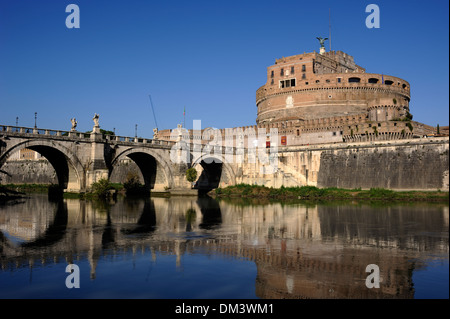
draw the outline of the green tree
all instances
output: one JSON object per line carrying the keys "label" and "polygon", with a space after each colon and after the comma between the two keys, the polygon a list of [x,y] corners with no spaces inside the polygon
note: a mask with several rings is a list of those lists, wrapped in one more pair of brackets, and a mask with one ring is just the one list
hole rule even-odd
{"label": "green tree", "polygon": [[191,167],[192,168],[187,169],[186,172],[186,180],[191,183],[193,183],[197,178],[197,173],[196,169]]}

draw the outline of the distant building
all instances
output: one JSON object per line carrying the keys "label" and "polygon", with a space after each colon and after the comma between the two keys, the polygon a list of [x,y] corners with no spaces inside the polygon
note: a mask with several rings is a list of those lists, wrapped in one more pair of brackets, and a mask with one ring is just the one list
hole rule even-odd
{"label": "distant building", "polygon": [[18,151],[11,155],[8,159],[8,161],[28,160],[39,160],[44,159],[41,154],[37,152],[30,149],[25,148]]}

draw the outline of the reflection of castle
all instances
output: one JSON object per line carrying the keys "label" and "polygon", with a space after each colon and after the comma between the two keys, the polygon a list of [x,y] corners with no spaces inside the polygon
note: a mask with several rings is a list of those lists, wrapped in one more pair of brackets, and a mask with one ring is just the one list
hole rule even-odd
{"label": "reflection of castle", "polygon": [[[256,125],[232,129],[254,130],[263,129],[269,134],[271,128],[277,128],[279,137],[278,145],[298,145],[341,142],[403,139],[435,134],[436,128],[411,120],[412,116],[409,109],[410,95],[410,84],[401,78],[383,74],[367,73],[363,67],[356,65],[353,57],[341,51],[313,52],[275,59],[275,64],[267,68],[267,82],[256,91],[257,114]],[[158,131],[158,139],[171,140],[172,130]],[[221,129],[221,137],[225,136],[227,130]],[[188,136],[195,139],[192,129]]]}
{"label": "reflection of castle", "polygon": [[[411,277],[415,264],[409,260],[429,253],[448,254],[448,243],[439,236],[428,236],[429,232],[444,233],[448,226],[448,207],[438,207],[434,210],[418,205],[411,207],[393,207],[381,210],[377,208],[354,206],[330,207],[324,206],[284,205],[277,203],[258,206],[245,206],[205,199],[166,198],[152,198],[151,200],[120,201],[109,207],[90,202],[68,199],[59,205],[44,206],[34,203],[34,207],[42,207],[39,217],[47,223],[34,223],[39,230],[32,239],[28,235],[23,238],[27,243],[18,245],[10,242],[0,234],[1,244],[0,264],[3,269],[49,263],[62,258],[68,263],[77,263],[78,258],[87,258],[91,266],[91,279],[96,279],[96,274],[104,269],[97,264],[101,255],[126,255],[151,252],[153,261],[159,255],[175,255],[177,266],[183,265],[183,255],[197,253],[223,255],[254,261],[257,267],[256,290],[258,296],[264,298],[413,298]],[[382,281],[381,290],[370,290],[365,287],[365,267],[372,262],[380,266]],[[3,233],[14,231],[15,224],[10,222],[20,218],[25,204],[2,208],[2,216],[8,216],[2,222],[1,228]],[[401,232],[401,238],[392,237]]]}

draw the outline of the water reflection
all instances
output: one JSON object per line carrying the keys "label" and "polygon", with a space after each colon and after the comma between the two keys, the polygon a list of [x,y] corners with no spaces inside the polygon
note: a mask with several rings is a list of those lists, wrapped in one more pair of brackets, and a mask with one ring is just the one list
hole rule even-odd
{"label": "water reflection", "polygon": [[[43,267],[61,259],[67,264],[85,260],[89,263],[91,280],[97,279],[99,259],[106,256],[128,256],[129,252],[142,251],[154,260],[163,255],[175,256],[175,266],[183,272],[183,256],[219,256],[253,262],[256,266],[256,274],[253,283],[256,297],[263,298],[414,298],[415,292],[413,273],[426,268],[428,258],[440,258],[448,263],[448,235],[449,213],[447,204],[382,205],[378,206],[359,204],[322,204],[246,203],[242,201],[217,201],[210,198],[153,198],[145,200],[124,200],[108,203],[69,199],[54,204],[41,196],[33,196],[22,203],[0,208],[0,260],[3,271],[13,271],[40,263]],[[364,285],[367,274],[364,270],[369,263],[380,266],[381,282],[379,289],[369,289]],[[206,271],[202,278],[208,281]],[[203,267],[207,269],[210,265],[206,262]]]}

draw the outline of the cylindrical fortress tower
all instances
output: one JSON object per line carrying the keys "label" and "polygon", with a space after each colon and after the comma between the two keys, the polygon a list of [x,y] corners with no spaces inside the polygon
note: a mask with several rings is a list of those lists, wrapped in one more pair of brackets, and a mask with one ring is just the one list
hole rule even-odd
{"label": "cylindrical fortress tower", "polygon": [[387,121],[404,118],[409,115],[410,87],[408,82],[397,77],[380,74],[366,73],[365,69],[355,64],[353,57],[341,51],[332,51],[321,54],[314,52],[277,59],[274,65],[267,67],[267,82],[256,91],[257,119],[258,125],[295,120],[302,121],[341,116],[359,115],[370,121]]}

